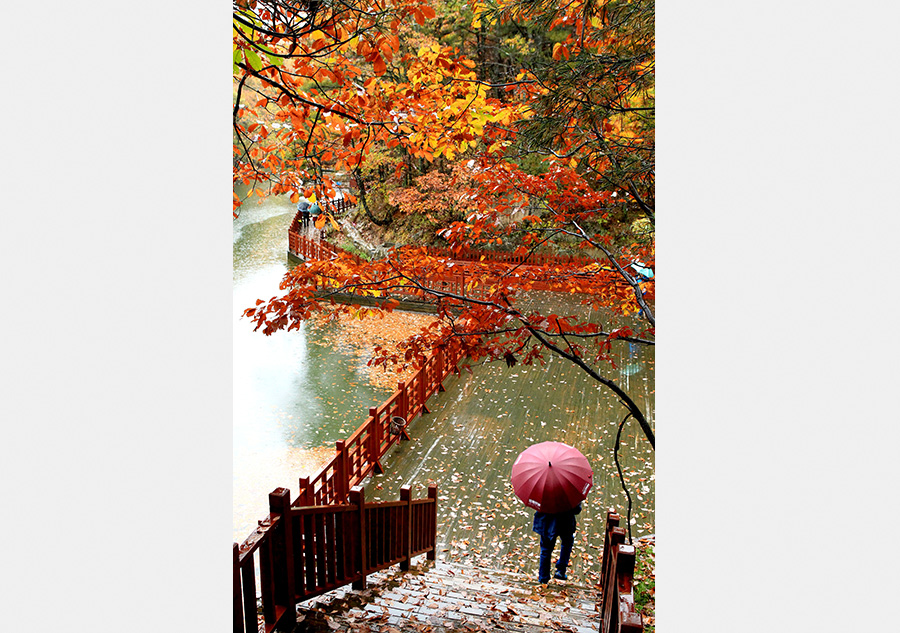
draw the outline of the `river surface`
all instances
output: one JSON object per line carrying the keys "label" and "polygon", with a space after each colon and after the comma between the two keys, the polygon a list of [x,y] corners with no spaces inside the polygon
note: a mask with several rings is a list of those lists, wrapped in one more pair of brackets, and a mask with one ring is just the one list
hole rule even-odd
{"label": "river surface", "polygon": [[352,346],[323,344],[325,333],[307,323],[298,331],[276,333],[269,337],[254,331],[251,321],[240,316],[244,309],[254,306],[257,299],[267,299],[277,294],[279,282],[287,271],[287,230],[296,210],[286,198],[269,198],[260,205],[253,202],[246,203],[233,226],[233,486],[234,540],[240,543],[268,512],[267,495],[277,487],[287,487],[296,495],[298,478],[319,469],[312,466],[333,453],[335,440],[347,437],[365,420],[364,411],[390,396],[389,390],[370,384],[364,361]]}
{"label": "river surface", "polygon": [[[595,472],[594,485],[581,513],[572,568],[573,579],[590,582],[597,580],[605,510],[614,507],[625,518],[629,502],[620,484],[613,453],[617,428],[626,413],[616,397],[572,364],[548,354],[546,365],[507,367],[504,363],[480,364],[445,382],[446,391],[429,400],[430,413],[411,422],[408,431],[413,440],[400,444],[384,458],[385,473],[365,481],[367,499],[398,500],[400,485],[412,484],[414,498],[424,497],[428,483],[439,484],[438,558],[530,573],[536,565],[536,536],[529,530],[532,513],[517,502],[509,484],[509,470],[517,454],[531,444],[551,439],[576,446],[587,456]],[[345,438],[364,422],[367,409],[384,401],[391,393],[369,381],[364,358],[338,335],[306,324],[298,331],[277,333],[270,337],[253,331],[250,321],[238,317],[242,310],[277,294],[279,281],[288,269],[286,256],[287,230],[295,210],[284,197],[246,205],[234,225],[234,478],[233,482],[234,540],[240,543],[267,512],[267,494],[278,486],[288,487],[296,497],[298,477],[317,471],[320,461],[333,455],[334,441]],[[619,458],[632,501],[631,526],[634,538],[653,533],[655,492],[654,453],[633,420],[624,426]],[[634,398],[654,427],[654,349],[619,343],[616,366],[600,367]],[[532,299],[562,315],[578,307],[572,297],[556,293],[536,293]]]}

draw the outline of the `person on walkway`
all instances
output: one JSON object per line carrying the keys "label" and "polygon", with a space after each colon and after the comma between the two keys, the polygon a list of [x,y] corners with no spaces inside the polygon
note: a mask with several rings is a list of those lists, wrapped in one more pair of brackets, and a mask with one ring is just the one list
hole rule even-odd
{"label": "person on walkway", "polygon": [[538,579],[540,583],[545,584],[549,583],[550,577],[550,564],[557,537],[559,537],[561,543],[559,557],[556,564],[556,570],[553,577],[560,580],[566,580],[567,576],[566,571],[573,547],[576,524],[575,516],[581,512],[580,503],[575,509],[553,514],[535,512],[532,530],[540,535],[540,549]]}
{"label": "person on walkway", "polygon": [[[319,215],[323,213],[322,209],[317,202],[313,202],[309,210],[313,224],[317,222]],[[319,239],[324,239],[324,226],[318,233]]]}
{"label": "person on walkway", "polygon": [[297,207],[298,210],[301,214],[301,225],[304,229],[309,224],[310,214],[310,203],[305,197],[301,197]]}

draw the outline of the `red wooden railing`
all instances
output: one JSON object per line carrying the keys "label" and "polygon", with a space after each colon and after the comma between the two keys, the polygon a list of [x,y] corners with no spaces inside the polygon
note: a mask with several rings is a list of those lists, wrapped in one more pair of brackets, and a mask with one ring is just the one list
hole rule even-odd
{"label": "red wooden railing", "polygon": [[[306,238],[302,222],[302,213],[298,210],[290,225],[288,233],[289,251],[293,254],[308,260],[328,260],[340,253],[349,253],[323,240],[313,240]],[[334,214],[344,211],[354,206],[347,199],[343,198],[335,201],[325,199],[321,204],[324,211]],[[359,260],[358,256],[352,255],[354,257]]]}
{"label": "red wooden railing", "polygon": [[[535,290],[568,291],[585,291],[585,284],[605,282],[593,278],[592,273],[580,274],[574,268],[598,263],[597,261],[585,258],[537,253],[530,256],[524,265],[525,257],[507,253],[486,251],[480,254],[465,251],[458,255],[449,250],[427,247],[428,254],[437,257],[462,258],[453,260],[462,262],[460,274],[433,275],[427,278],[415,280],[422,286],[466,298],[487,299],[490,293],[490,287],[501,279],[502,273],[528,279],[529,287]],[[288,238],[290,253],[305,260],[330,260],[341,254],[347,255],[357,264],[361,263],[361,258],[323,240],[314,240],[306,236],[295,219],[290,228]],[[480,260],[508,266],[507,272],[497,271],[486,278],[481,275],[466,274],[465,263]],[[431,301],[423,290],[412,287],[395,287],[379,296],[419,301]],[[539,265],[550,266],[548,278],[546,268],[538,275],[533,274]],[[363,291],[349,290],[341,293],[350,296],[355,294],[362,295]],[[567,270],[553,271],[552,266],[567,266]],[[323,289],[331,286],[325,279],[321,283]]]}
{"label": "red wooden railing", "polygon": [[[281,487],[269,495],[270,513],[241,545],[234,543],[234,607],[235,631],[254,631],[252,624],[256,615],[256,567],[259,571],[259,583],[266,632],[291,611],[296,602],[351,582],[364,585],[366,574],[399,562],[402,570],[408,567],[410,557],[429,551],[429,559],[433,560],[436,524],[433,501],[424,500],[410,501],[408,487],[401,488],[401,501],[367,505],[355,491],[357,484],[373,471],[382,472],[381,459],[400,438],[410,439],[405,430],[408,422],[428,411],[427,400],[443,388],[443,382],[456,368],[463,352],[456,340],[447,345],[436,347],[419,370],[407,381],[398,382],[398,389],[380,406],[369,409],[367,419],[348,439],[337,441],[335,456],[313,476],[301,478],[298,498],[290,504],[288,490]],[[359,528],[345,513],[364,506],[366,524]],[[301,527],[297,521],[286,522],[282,516],[304,516]],[[359,555],[364,562],[350,569],[351,556]],[[436,500],[436,489],[429,488],[429,499]],[[356,543],[361,544],[361,554],[355,554]],[[418,508],[432,502],[432,510]],[[404,512],[406,518],[401,522],[397,515]],[[300,561],[289,566],[284,560]],[[302,559],[293,555],[303,551]],[[408,506],[416,509],[394,510]]]}
{"label": "red wooden railing", "polygon": [[351,487],[359,483],[372,472],[384,472],[380,460],[394,444],[402,438],[409,439],[405,426],[412,420],[427,412],[427,400],[436,393],[444,390],[443,381],[452,373],[457,372],[457,365],[463,353],[460,344],[454,339],[449,344],[435,348],[423,365],[406,381],[400,381],[396,390],[382,405],[369,409],[365,422],[345,440],[337,440],[335,456],[314,476],[299,479],[301,501],[309,505],[320,505],[344,502]]}
{"label": "red wooden railing", "polygon": [[600,633],[637,633],[644,630],[640,614],[635,609],[633,593],[633,577],[635,565],[635,546],[624,544],[626,531],[619,527],[620,517],[616,512],[608,511],[601,569],[601,586],[602,590],[600,609],[602,619]]}
{"label": "red wooden railing", "polygon": [[[356,486],[350,490],[348,503],[323,506],[290,504],[290,491],[280,487],[269,495],[270,513],[255,532],[241,546],[233,545],[233,627],[235,633],[271,632],[277,625],[292,631],[296,620],[296,604],[352,582],[354,589],[365,589],[367,575],[399,563],[401,570],[408,570],[412,557],[426,553],[428,560],[435,560],[436,546],[437,486],[432,484],[425,499],[412,499],[410,486],[402,486],[399,501],[366,503],[362,487]],[[257,597],[257,568],[260,593]]]}
{"label": "red wooden railing", "polygon": [[517,254],[510,251],[495,251],[475,250],[465,247],[458,252],[450,249],[434,247],[429,246],[425,249],[430,256],[450,258],[459,261],[466,261],[514,264],[524,264],[541,266],[568,265],[585,266],[596,262],[596,259],[577,256],[571,256],[548,253]]}

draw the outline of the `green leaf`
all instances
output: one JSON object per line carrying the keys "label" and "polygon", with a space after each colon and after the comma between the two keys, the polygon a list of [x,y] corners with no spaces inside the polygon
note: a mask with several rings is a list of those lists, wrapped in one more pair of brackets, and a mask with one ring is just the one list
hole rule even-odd
{"label": "green leaf", "polygon": [[255,51],[249,49],[245,51],[245,56],[249,65],[255,70],[257,71],[261,70],[262,66],[262,62],[260,58]]}
{"label": "green leaf", "polygon": [[242,23],[235,21],[235,23],[244,33],[252,42],[254,36],[254,32],[253,28]]}
{"label": "green leaf", "polygon": [[276,66],[274,67],[279,67],[283,64],[284,60],[283,58],[276,56],[267,54],[266,56],[271,65]]}

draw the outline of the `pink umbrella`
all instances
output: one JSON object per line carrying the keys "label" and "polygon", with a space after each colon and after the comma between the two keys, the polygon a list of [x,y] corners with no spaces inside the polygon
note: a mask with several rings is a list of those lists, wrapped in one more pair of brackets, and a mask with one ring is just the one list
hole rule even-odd
{"label": "pink umbrella", "polygon": [[545,513],[555,513],[573,509],[585,498],[593,483],[593,472],[586,457],[574,447],[558,442],[549,441],[530,446],[518,456],[512,467],[511,481],[516,495],[525,505]]}

